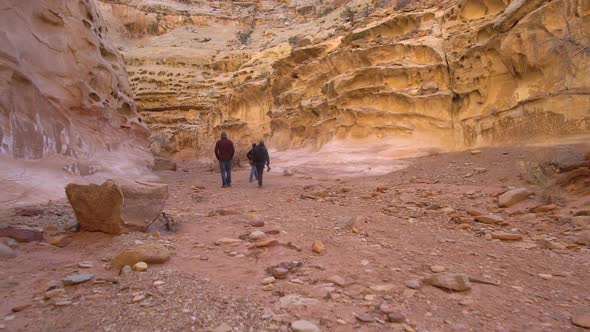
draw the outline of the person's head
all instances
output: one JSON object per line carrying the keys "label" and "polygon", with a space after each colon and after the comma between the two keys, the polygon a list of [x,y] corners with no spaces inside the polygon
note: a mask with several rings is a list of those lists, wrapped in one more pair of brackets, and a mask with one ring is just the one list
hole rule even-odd
{"label": "person's head", "polygon": [[252,148],[255,148],[256,147],[256,143],[253,143],[252,146]]}
{"label": "person's head", "polygon": [[227,136],[226,132],[222,132],[221,134],[221,138],[224,139],[228,138],[227,137]]}
{"label": "person's head", "polygon": [[264,145],[264,140],[261,139],[261,141],[260,139],[258,145],[260,146],[264,146],[265,144]]}

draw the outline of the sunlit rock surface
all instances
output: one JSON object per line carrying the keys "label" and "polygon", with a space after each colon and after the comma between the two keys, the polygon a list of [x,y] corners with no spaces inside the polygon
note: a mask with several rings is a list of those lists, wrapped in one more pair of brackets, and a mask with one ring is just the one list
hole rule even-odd
{"label": "sunlit rock surface", "polygon": [[[140,112],[153,131],[149,145],[154,151],[177,158],[210,156],[213,141],[223,129],[243,148],[260,138],[269,139],[271,147],[279,149],[310,147],[318,148],[331,141],[370,138],[404,138],[446,149],[514,143],[590,133],[589,65],[590,5],[583,0],[533,1],[490,0],[398,1],[373,3],[366,14],[361,1],[350,1],[330,12],[313,2],[311,12],[295,9],[294,2],[278,3],[271,1],[197,3],[166,1],[104,1],[100,2],[111,32],[124,53]],[[245,45],[235,44],[236,32],[253,30],[251,43]],[[340,14],[348,5],[357,11],[354,22],[345,22]]]}

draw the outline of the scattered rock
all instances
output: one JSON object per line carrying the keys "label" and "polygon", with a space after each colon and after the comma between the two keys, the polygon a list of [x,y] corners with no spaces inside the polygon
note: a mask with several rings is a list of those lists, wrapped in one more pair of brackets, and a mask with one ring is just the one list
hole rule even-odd
{"label": "scattered rock", "polygon": [[368,314],[354,314],[354,316],[357,320],[357,321],[365,323],[370,323],[375,321],[374,317]]}
{"label": "scattered rock", "polygon": [[315,240],[312,245],[312,251],[317,254],[321,254],[320,255],[325,253],[325,247],[322,241],[318,240]]}
{"label": "scattered rock", "polygon": [[280,298],[279,300],[279,304],[281,307],[294,306],[306,306],[313,305],[318,303],[320,302],[316,299],[312,298],[306,298],[299,295],[293,294],[289,295],[287,295]]}
{"label": "scattered rock", "polygon": [[344,278],[338,275],[332,275],[326,279],[327,281],[332,283],[338,286],[343,287],[346,285],[346,282]]}
{"label": "scattered rock", "polygon": [[580,233],[576,236],[574,238],[574,243],[582,245],[585,245],[590,246],[590,230],[586,231],[584,231]]}
{"label": "scattered rock", "polygon": [[146,298],[146,295],[144,294],[138,294],[137,296],[136,294],[132,300],[133,303],[136,303],[142,301]]}
{"label": "scattered rock", "polygon": [[177,169],[177,164],[169,159],[161,157],[155,157],[154,159],[154,163],[152,167],[153,172],[154,171],[160,171],[165,170],[176,171]]}
{"label": "scattered rock", "polygon": [[237,244],[242,243],[242,240],[238,239],[228,238],[222,238],[216,241],[215,240],[215,245],[233,245]]}
{"label": "scattered rock", "polygon": [[14,210],[14,214],[17,216],[22,216],[31,217],[35,216],[42,215],[44,214],[44,210],[40,208],[36,207],[29,206],[27,207],[16,207]]}
{"label": "scattered rock", "polygon": [[272,284],[267,284],[269,285],[264,285],[262,288],[263,291],[272,291],[274,289],[274,285]]}
{"label": "scattered rock", "polygon": [[18,247],[18,242],[15,240],[11,238],[5,237],[0,237],[0,243],[5,245],[11,248],[12,249],[14,249]]}
{"label": "scattered rock", "polygon": [[98,231],[113,234],[119,234],[134,231],[145,231],[162,212],[168,196],[168,186],[165,184],[135,181],[119,178],[108,180],[101,185],[91,184],[87,185],[71,184],[66,185],[66,195],[80,223],[80,229],[87,231]]}
{"label": "scattered rock", "polygon": [[548,280],[553,278],[553,275],[549,274],[539,274],[537,275],[543,279]]}
{"label": "scattered rock", "polygon": [[147,270],[148,266],[148,264],[144,262],[139,262],[135,264],[134,263],[133,268],[132,266],[133,271],[139,272],[143,272]]}
{"label": "scattered rock", "polygon": [[19,242],[24,242],[43,241],[43,229],[38,227],[32,227],[24,225],[11,225],[0,228],[0,237],[6,237],[11,238]]}
{"label": "scattered rock", "polygon": [[474,216],[474,217],[483,215],[487,214],[487,212],[483,210],[475,208],[469,208],[465,210],[469,215]]}
{"label": "scattered rock", "polygon": [[160,264],[170,260],[170,252],[164,245],[155,243],[145,244],[123,250],[114,257],[111,262],[113,267],[118,270],[127,265],[132,266],[139,262],[144,262],[150,264]]}
{"label": "scattered rock", "polygon": [[482,223],[489,224],[500,224],[504,222],[504,218],[498,215],[490,214],[486,214],[488,215],[480,215],[475,217],[475,221]]}
{"label": "scattered rock", "polygon": [[279,279],[286,279],[289,272],[289,270],[285,268],[277,267],[270,269],[270,273],[274,278]]}
{"label": "scattered rock", "polygon": [[590,314],[588,314],[584,315],[576,316],[572,317],[572,323],[576,326],[581,327],[586,329],[590,329]]}
{"label": "scattered rock", "polygon": [[0,243],[0,259],[5,259],[12,258],[16,257],[16,252],[11,248],[3,243]]}
{"label": "scattered rock", "polygon": [[31,303],[26,303],[28,304],[24,304],[13,307],[11,309],[12,312],[17,313],[15,312],[20,312],[30,307],[31,307]]}
{"label": "scattered rock", "polygon": [[63,279],[63,283],[65,286],[74,285],[90,281],[94,279],[95,278],[94,274],[76,274],[67,276]]}
{"label": "scattered rock", "polygon": [[266,285],[274,283],[276,281],[275,277],[271,276],[271,277],[264,278],[261,283],[262,285]]}
{"label": "scattered rock", "polygon": [[523,239],[522,235],[518,234],[509,233],[503,232],[494,232],[491,234],[492,238],[493,239],[497,239],[505,241],[519,241]]}
{"label": "scattered rock", "polygon": [[421,286],[421,282],[418,280],[413,279],[411,280],[406,280],[404,284],[405,284],[406,287],[413,289],[419,289]]}
{"label": "scattered rock", "polygon": [[581,216],[590,216],[590,210],[581,210],[574,213],[575,218],[576,217]]}
{"label": "scattered rock", "polygon": [[479,150],[473,150],[469,152],[473,155],[476,155],[481,154],[481,151]]}
{"label": "scattered rock", "polygon": [[508,191],[504,193],[498,197],[498,205],[501,207],[506,208],[518,203],[526,199],[533,194],[529,189],[525,188],[517,188]]}
{"label": "scattered rock", "polygon": [[120,275],[130,275],[132,273],[132,269],[131,266],[127,265],[125,265],[121,270]]}
{"label": "scattered rock", "polygon": [[256,220],[252,221],[249,221],[248,224],[253,227],[263,227],[265,226],[265,222],[263,221]]}
{"label": "scattered rock", "polygon": [[261,241],[265,239],[266,238],[266,234],[264,232],[256,230],[256,231],[251,232],[248,236],[248,239],[251,241]]}
{"label": "scattered rock", "polygon": [[551,211],[556,209],[557,207],[558,206],[554,204],[551,204],[547,205],[539,206],[533,209],[533,212],[538,213],[543,213]]}
{"label": "scattered rock", "polygon": [[51,245],[61,248],[63,248],[70,244],[73,240],[74,239],[75,233],[68,232],[68,233],[51,234],[46,236],[46,242]]}
{"label": "scattered rock", "polygon": [[94,264],[92,262],[88,261],[82,261],[78,263],[78,267],[83,268],[90,268],[94,267]]}
{"label": "scattered rock", "polygon": [[430,268],[433,273],[441,273],[447,270],[446,269],[444,266],[438,265],[432,265]]}
{"label": "scattered rock", "polygon": [[456,291],[466,291],[471,289],[471,284],[467,275],[461,274],[455,274],[448,273],[444,274],[439,274],[433,275],[423,281],[433,286],[447,290]]}
{"label": "scattered rock", "polygon": [[405,315],[399,312],[392,312],[387,314],[387,320],[388,322],[397,323],[404,323],[406,320]]}
{"label": "scattered rock", "polygon": [[290,327],[293,332],[320,332],[320,329],[314,324],[308,321],[304,320],[297,320],[299,321],[295,321],[290,324]]}
{"label": "scattered rock", "polygon": [[395,285],[391,284],[383,284],[381,285],[371,285],[369,288],[372,290],[379,292],[387,292],[395,288]]}

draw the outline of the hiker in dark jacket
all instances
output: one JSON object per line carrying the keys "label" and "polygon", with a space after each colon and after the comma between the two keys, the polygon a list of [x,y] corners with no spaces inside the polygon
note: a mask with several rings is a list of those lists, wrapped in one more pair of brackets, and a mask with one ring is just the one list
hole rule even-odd
{"label": "hiker in dark jacket", "polygon": [[253,143],[252,145],[252,149],[248,151],[247,155],[246,155],[249,161],[250,167],[251,165],[251,171],[249,177],[249,183],[252,183],[254,178],[257,179],[258,179],[258,175],[257,171],[256,166],[253,161],[253,152],[256,147],[256,143]]}
{"label": "hiker in dark jacket", "polygon": [[232,160],[235,152],[233,142],[227,138],[227,134],[223,131],[221,134],[221,139],[216,143],[215,148],[215,153],[216,157],[219,161],[221,173],[222,181],[222,185],[224,188],[231,187],[231,176]]}
{"label": "hiker in dark jacket", "polygon": [[264,144],[264,140],[260,140],[258,145],[252,151],[252,159],[256,167],[258,176],[258,187],[262,187],[263,180],[264,166],[267,165],[267,172],[271,171],[270,170],[270,159],[268,151]]}

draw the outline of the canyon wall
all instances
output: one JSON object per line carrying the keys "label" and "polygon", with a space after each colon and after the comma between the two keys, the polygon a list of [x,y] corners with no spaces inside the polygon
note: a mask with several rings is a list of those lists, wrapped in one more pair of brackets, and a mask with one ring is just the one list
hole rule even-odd
{"label": "canyon wall", "polygon": [[105,24],[94,0],[25,1],[5,0],[0,3],[0,156],[21,159],[38,159],[56,156],[80,159],[90,159],[97,153],[114,151],[125,148],[147,156],[147,149],[140,147],[147,145],[148,129],[139,119],[122,57],[108,39]]}
{"label": "canyon wall", "polygon": [[[226,131],[243,148],[260,138],[270,139],[270,147],[281,149],[322,145],[335,139],[378,138],[398,137],[449,149],[502,144],[510,144],[590,133],[590,3],[582,0],[452,0],[445,1],[415,0],[334,3],[253,1],[248,2],[120,1],[102,0],[101,6],[111,32],[124,54],[140,113],[152,130],[150,146],[156,152],[177,158],[210,157],[212,144],[221,131]],[[251,31],[250,40],[241,44],[236,36],[245,31]]]}

